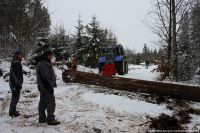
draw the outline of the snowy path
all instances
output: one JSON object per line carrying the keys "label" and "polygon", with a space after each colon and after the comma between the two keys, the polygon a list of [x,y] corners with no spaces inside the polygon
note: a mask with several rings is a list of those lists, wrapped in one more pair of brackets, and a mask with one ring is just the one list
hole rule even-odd
{"label": "snowy path", "polygon": [[0,115],[1,116],[0,123],[0,132],[5,133],[15,132],[20,133],[32,132],[35,133],[49,132],[53,133],[60,132],[78,133],[91,132],[97,132],[101,130],[106,133],[111,132],[111,133],[122,132],[134,132],[138,131],[138,129],[142,130],[142,127],[133,126],[135,125],[143,123],[146,121],[143,116],[139,115],[135,115],[127,113],[121,113],[117,112],[111,108],[107,107],[98,106],[98,104],[94,104],[90,102],[83,100],[82,96],[86,93],[91,91],[84,87],[79,85],[60,85],[56,90],[56,98],[57,108],[55,113],[58,119],[61,120],[62,124],[56,127],[49,127],[45,124],[38,124],[37,106],[39,99],[39,94],[35,88],[35,85],[25,85],[26,91],[25,93],[24,90],[18,107],[23,115],[15,119],[11,119],[8,115],[8,110],[10,99],[10,94],[6,93],[5,94],[4,100],[1,104],[1,108]]}

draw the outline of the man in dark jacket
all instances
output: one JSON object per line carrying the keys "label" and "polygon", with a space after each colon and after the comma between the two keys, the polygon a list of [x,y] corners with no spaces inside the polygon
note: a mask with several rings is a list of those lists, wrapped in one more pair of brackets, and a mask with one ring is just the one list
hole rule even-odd
{"label": "man in dark jacket", "polygon": [[10,76],[9,83],[12,94],[12,97],[10,105],[9,116],[13,117],[17,117],[21,115],[19,113],[16,109],[17,104],[19,100],[20,94],[21,88],[22,90],[23,78],[23,73],[22,68],[21,61],[23,57],[22,51],[18,50],[16,51],[11,63],[10,72]]}
{"label": "man in dark jacket", "polygon": [[[56,79],[54,71],[52,66],[51,61],[53,57],[53,53],[49,50],[47,50],[43,55],[41,60],[37,65],[37,80],[38,88],[40,92],[40,96],[39,109],[38,108],[39,114],[39,123],[43,123],[47,122],[48,125],[56,125],[60,124],[60,122],[56,120],[54,115],[56,103],[55,105],[54,89],[53,88],[57,87],[56,83]],[[46,112],[45,114],[46,109],[48,114],[46,117]]]}

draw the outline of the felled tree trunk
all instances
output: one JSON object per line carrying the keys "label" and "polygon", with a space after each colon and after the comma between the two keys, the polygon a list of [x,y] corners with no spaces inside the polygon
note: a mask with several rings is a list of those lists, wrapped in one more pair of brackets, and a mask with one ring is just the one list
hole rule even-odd
{"label": "felled tree trunk", "polygon": [[124,78],[114,77],[107,77],[101,76],[97,74],[81,72],[77,72],[75,76],[73,78],[70,71],[67,71],[63,72],[63,80],[67,83],[76,83],[92,85],[100,86],[119,90],[135,92],[144,93],[155,95],[164,96],[168,96],[175,99],[188,100],[196,101],[200,102],[200,87],[192,86],[181,85],[165,83],[160,82],[156,82],[140,80]]}

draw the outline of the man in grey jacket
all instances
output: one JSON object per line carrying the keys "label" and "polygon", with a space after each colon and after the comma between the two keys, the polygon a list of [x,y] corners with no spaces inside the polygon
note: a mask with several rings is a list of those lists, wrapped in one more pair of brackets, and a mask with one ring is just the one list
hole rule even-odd
{"label": "man in grey jacket", "polygon": [[[39,111],[39,123],[43,123],[47,122],[48,125],[56,125],[60,124],[60,122],[56,120],[54,114],[56,105],[55,101],[54,92],[54,88],[57,87],[56,83],[56,79],[55,75],[51,62],[53,55],[52,51],[48,50],[43,54],[41,61],[37,64],[37,80],[38,88],[40,92],[40,99],[38,111]],[[46,114],[46,109],[47,111],[47,117]]]}
{"label": "man in grey jacket", "polygon": [[22,90],[23,78],[23,74],[21,62],[23,55],[21,51],[20,50],[16,50],[15,54],[12,60],[10,70],[10,74],[9,83],[12,94],[12,97],[10,105],[9,116],[13,117],[17,117],[21,115],[19,113],[16,109],[17,104],[19,100],[20,94],[21,88]]}

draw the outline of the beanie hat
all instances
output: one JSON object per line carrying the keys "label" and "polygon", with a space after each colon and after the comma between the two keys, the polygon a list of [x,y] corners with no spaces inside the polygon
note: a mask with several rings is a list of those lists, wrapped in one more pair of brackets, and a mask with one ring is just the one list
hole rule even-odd
{"label": "beanie hat", "polygon": [[18,55],[23,54],[21,50],[22,49],[17,48],[19,49],[16,49],[15,54],[16,55]]}

